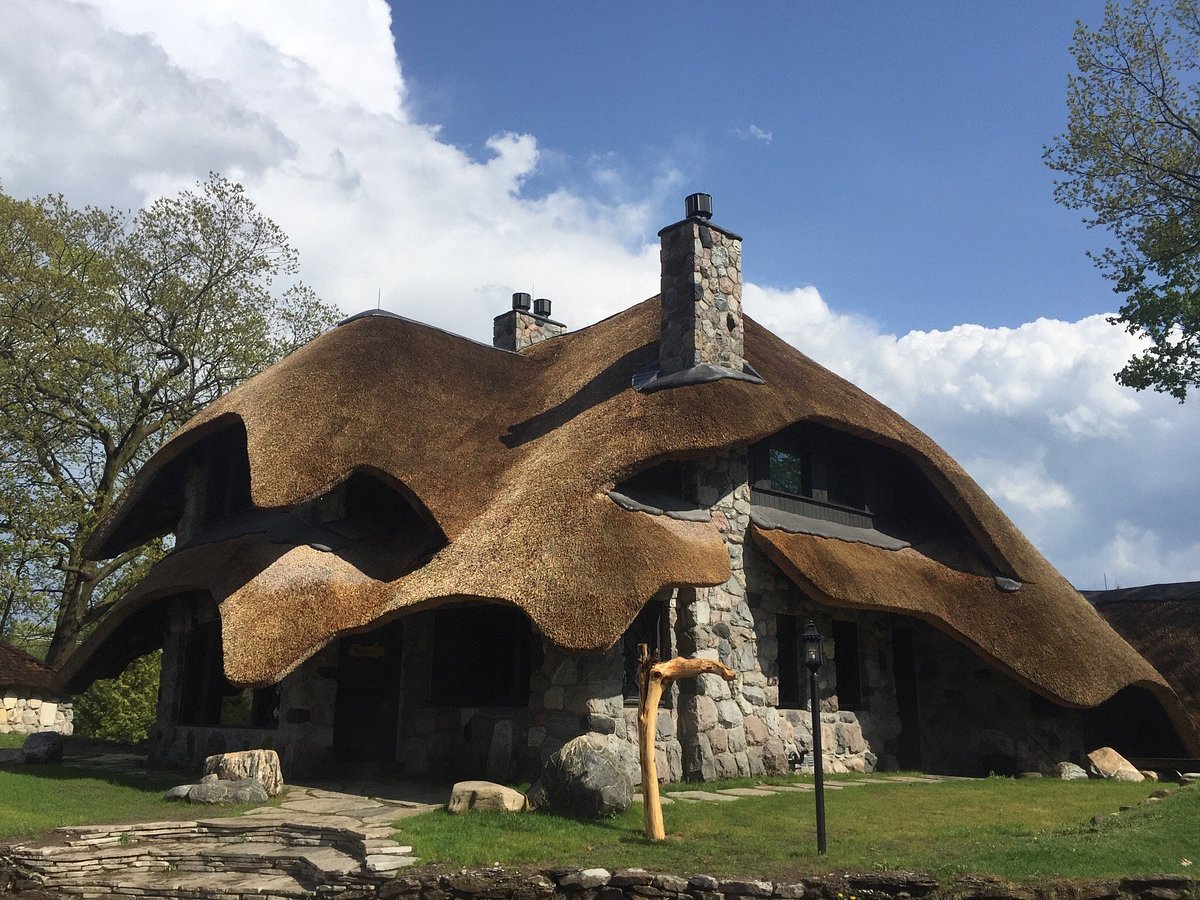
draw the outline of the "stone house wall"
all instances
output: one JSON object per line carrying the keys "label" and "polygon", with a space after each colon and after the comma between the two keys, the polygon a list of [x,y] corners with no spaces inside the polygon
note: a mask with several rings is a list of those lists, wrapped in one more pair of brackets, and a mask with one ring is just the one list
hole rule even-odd
{"label": "stone house wall", "polygon": [[38,696],[27,687],[9,686],[0,688],[2,703],[0,710],[0,734],[12,733],[25,734],[48,731],[70,736],[73,732],[73,703],[50,696]]}
{"label": "stone house wall", "polygon": [[922,765],[928,771],[984,776],[990,773],[1014,775],[1022,771],[1047,770],[1059,761],[1084,762],[1087,750],[1084,711],[1063,708],[1046,701],[980,659],[956,641],[925,623],[912,623],[917,661]]}

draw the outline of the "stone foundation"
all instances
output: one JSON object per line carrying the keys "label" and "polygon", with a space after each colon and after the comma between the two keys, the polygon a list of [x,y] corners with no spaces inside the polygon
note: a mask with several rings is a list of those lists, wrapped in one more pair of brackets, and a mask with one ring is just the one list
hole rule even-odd
{"label": "stone foundation", "polygon": [[71,736],[73,732],[73,706],[71,702],[33,697],[20,696],[17,691],[2,691],[2,707],[0,707],[0,734],[12,733],[21,734],[28,734],[49,731]]}

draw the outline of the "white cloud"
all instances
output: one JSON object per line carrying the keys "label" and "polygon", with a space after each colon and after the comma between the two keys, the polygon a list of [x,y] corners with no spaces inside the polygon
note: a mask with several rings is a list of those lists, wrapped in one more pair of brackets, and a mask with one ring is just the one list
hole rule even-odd
{"label": "white cloud", "polygon": [[769,144],[773,139],[773,133],[755,124],[750,124],[745,127],[734,127],[730,132],[733,136],[742,140],[755,140]]}
{"label": "white cloud", "polygon": [[[255,201],[289,233],[300,250],[305,280],[348,312],[373,306],[379,291],[387,308],[482,340],[513,290],[531,290],[555,300],[555,315],[576,328],[657,292],[658,251],[652,214],[665,194],[679,193],[685,163],[665,162],[646,173],[615,154],[599,152],[585,162],[586,182],[553,186],[560,161],[530,134],[496,134],[478,159],[410,115],[384,0],[273,0],[179,4],[137,0],[98,4],[35,0],[11,6],[0,31],[0,181],[10,194],[62,191],[73,201],[134,206],[217,170],[243,181]],[[748,314],[909,417],[962,461],[1066,575],[1084,586],[1200,577],[1195,448],[1200,442],[1198,407],[1120,389],[1111,376],[1137,344],[1098,315],[1074,323],[1041,319],[1009,330],[966,324],[944,331],[888,335],[868,319],[831,310],[814,286],[777,290],[746,284]],[[771,132],[749,124],[737,136],[770,143]],[[524,188],[534,175],[542,176],[537,197]]]}

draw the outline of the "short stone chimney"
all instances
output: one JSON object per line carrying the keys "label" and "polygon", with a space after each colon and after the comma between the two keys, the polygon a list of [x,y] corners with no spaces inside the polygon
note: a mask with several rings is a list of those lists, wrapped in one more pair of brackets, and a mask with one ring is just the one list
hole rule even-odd
{"label": "short stone chimney", "polygon": [[663,376],[707,364],[742,374],[744,365],[741,299],[741,237],[710,223],[712,204],[709,194],[693,194],[685,199],[685,219],[661,230],[661,339],[659,355],[659,375]]}
{"label": "short stone chimney", "polygon": [[500,349],[518,351],[563,333],[566,325],[551,319],[551,301],[542,297],[532,301],[529,293],[513,293],[512,298],[512,310],[494,318],[493,331],[493,346]]}

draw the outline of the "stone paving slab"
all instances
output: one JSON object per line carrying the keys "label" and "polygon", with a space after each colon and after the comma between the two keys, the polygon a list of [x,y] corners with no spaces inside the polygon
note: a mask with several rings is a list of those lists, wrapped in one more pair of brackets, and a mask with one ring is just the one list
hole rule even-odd
{"label": "stone paving slab", "polygon": [[737,797],[701,790],[690,790],[686,791],[671,791],[672,798],[688,800],[716,801],[737,802]]}
{"label": "stone paving slab", "polygon": [[728,789],[723,789],[716,791],[716,793],[738,797],[759,797],[772,796],[772,792],[766,790],[750,788],[732,788]]}

